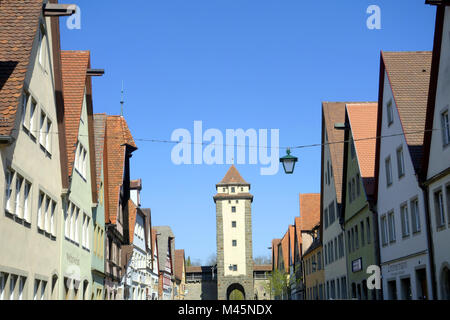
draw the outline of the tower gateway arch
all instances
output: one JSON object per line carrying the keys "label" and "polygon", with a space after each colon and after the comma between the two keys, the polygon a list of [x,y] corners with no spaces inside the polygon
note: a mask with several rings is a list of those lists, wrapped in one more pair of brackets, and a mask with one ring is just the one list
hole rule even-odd
{"label": "tower gateway arch", "polygon": [[254,300],[253,268],[252,245],[252,229],[251,208],[253,197],[250,193],[250,184],[244,180],[233,164],[229,169],[225,176],[216,186],[217,193],[214,197],[214,201],[216,205],[216,226],[217,256],[217,294],[218,300],[231,300],[235,299]]}

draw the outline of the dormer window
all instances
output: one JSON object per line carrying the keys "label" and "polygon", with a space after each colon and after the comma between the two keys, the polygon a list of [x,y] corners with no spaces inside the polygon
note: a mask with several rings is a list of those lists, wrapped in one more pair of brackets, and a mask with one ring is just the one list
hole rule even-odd
{"label": "dormer window", "polygon": [[42,24],[39,29],[39,40],[38,59],[39,63],[46,72],[46,33],[44,25]]}

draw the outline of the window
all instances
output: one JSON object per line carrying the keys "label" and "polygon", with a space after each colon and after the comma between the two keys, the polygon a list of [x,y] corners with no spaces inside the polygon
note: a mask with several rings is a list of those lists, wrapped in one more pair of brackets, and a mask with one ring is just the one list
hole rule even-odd
{"label": "window", "polygon": [[14,300],[15,296],[15,291],[17,279],[17,276],[13,275],[11,275],[10,278],[10,300]]}
{"label": "window", "polygon": [[82,229],[83,235],[83,242],[82,244],[85,249],[90,250],[90,246],[89,231],[90,217],[85,214],[84,213],[83,224],[83,231]]}
{"label": "window", "polygon": [[348,182],[348,188],[349,202],[351,203],[353,201],[352,196],[352,186],[351,182],[352,181]]}
{"label": "window", "polygon": [[29,101],[29,94],[26,92],[24,92],[22,96],[22,110],[21,119],[22,125],[26,128],[27,128],[26,117],[28,101]]}
{"label": "window", "polygon": [[16,201],[15,215],[20,218],[23,218],[23,209],[21,201],[21,193],[23,182],[23,178],[18,175],[16,175],[16,197],[15,201]]}
{"label": "window", "polygon": [[26,181],[24,187],[24,205],[23,210],[24,216],[24,220],[29,223],[31,222],[30,207],[30,197],[31,185],[30,183]]}
{"label": "window", "polygon": [[55,227],[55,223],[54,218],[55,220],[56,203],[55,201],[52,201],[51,211],[50,224],[50,233],[54,236],[56,236]]}
{"label": "window", "polygon": [[49,197],[46,197],[45,206],[44,224],[44,230],[48,233],[50,233],[50,224],[49,217],[50,201]]}
{"label": "window", "polygon": [[52,123],[47,117],[47,127],[45,135],[45,147],[48,152],[51,153],[52,139],[52,134],[51,129],[52,131]]}
{"label": "window", "polygon": [[382,243],[383,245],[387,245],[388,242],[387,237],[387,233],[388,229],[387,226],[386,215],[385,215],[381,217],[381,225]]}
{"label": "window", "polygon": [[324,212],[325,224],[325,228],[327,228],[329,224],[328,219],[328,209],[326,208]]}
{"label": "window", "polygon": [[434,206],[435,210],[436,222],[437,228],[445,225],[444,203],[443,193],[442,190],[438,190],[438,191],[434,193]]}
{"label": "window", "polygon": [[232,221],[232,228],[236,228],[236,221]]}
{"label": "window", "polygon": [[34,291],[33,300],[38,300],[38,296],[40,283],[40,280],[36,279],[34,285]]}
{"label": "window", "polygon": [[231,187],[231,193],[235,193],[235,187]]}
{"label": "window", "polygon": [[396,238],[395,226],[395,222],[394,211],[392,211],[388,213],[389,234],[389,241],[391,242],[395,242]]}
{"label": "window", "polygon": [[336,261],[335,260],[334,257],[333,242],[332,240],[330,243],[329,249],[330,253],[329,251],[330,256],[329,260],[332,262]]}
{"label": "window", "polygon": [[397,159],[398,177],[400,178],[405,175],[404,158],[403,153],[403,149],[401,146],[398,150],[397,148]]}
{"label": "window", "polygon": [[386,178],[387,186],[390,186],[392,183],[392,175],[391,160],[389,156],[385,161]]}
{"label": "window", "polygon": [[355,178],[352,178],[351,181],[352,189],[351,187],[352,199],[355,200],[356,198],[356,182]]}
{"label": "window", "polygon": [[6,276],[5,274],[0,272],[0,300],[4,300],[5,286],[6,280]]}
{"label": "window", "polygon": [[400,208],[401,215],[402,229],[402,236],[405,237],[409,236],[410,232],[409,221],[409,217],[407,204],[405,202]]}
{"label": "window", "polygon": [[448,222],[450,225],[450,184],[446,186],[446,196],[447,208],[447,212]]}
{"label": "window", "polygon": [[328,160],[327,162],[327,171],[326,176],[327,180],[327,184],[330,185],[330,164]]}
{"label": "window", "polygon": [[43,25],[41,25],[39,32],[39,50],[38,54],[39,64],[43,67],[45,68],[45,64],[44,66],[45,60],[45,49],[46,37],[45,30]]}
{"label": "window", "polygon": [[329,212],[329,222],[331,226],[335,220],[335,207],[334,200],[329,206],[328,210]]}
{"label": "window", "polygon": [[339,246],[339,258],[342,258],[344,255],[344,235],[342,232],[339,236],[338,240]]}
{"label": "window", "polygon": [[66,238],[70,238],[70,215],[69,217],[70,208],[71,204],[69,202],[67,210],[66,209],[64,213],[65,227],[65,236]]}
{"label": "window", "polygon": [[77,207],[76,209],[75,220],[74,219],[75,224],[74,229],[75,234],[74,235],[74,239],[73,239],[78,245],[79,241],[79,233],[78,229],[79,223],[79,217],[80,211]]}
{"label": "window", "polygon": [[237,265],[233,265],[233,271],[237,271]]}
{"label": "window", "polygon": [[232,246],[235,247],[237,246],[237,240],[232,240]]}
{"label": "window", "polygon": [[358,231],[358,227],[357,225],[353,228],[355,228],[355,248],[358,249],[359,249],[359,236]]}
{"label": "window", "polygon": [[389,101],[387,105],[387,116],[388,126],[390,126],[393,122],[393,111],[392,100],[389,100]]}
{"label": "window", "polygon": [[367,239],[367,244],[370,244],[371,242],[371,232],[370,223],[370,219],[368,216],[366,219],[366,223],[367,233],[366,231]]}
{"label": "window", "polygon": [[234,213],[236,212],[236,207],[234,206],[231,207],[231,212]]}
{"label": "window", "polygon": [[443,137],[443,145],[446,146],[450,144],[450,129],[449,116],[448,109],[442,113],[441,116],[442,131]]}
{"label": "window", "polygon": [[354,242],[355,234],[354,228],[352,228],[351,231],[350,246],[350,252],[353,252],[355,250],[355,246]]}
{"label": "window", "polygon": [[360,176],[358,173],[356,176],[356,182],[355,180],[356,186],[356,190],[358,191],[356,191],[358,198],[360,195]]}
{"label": "window", "polygon": [[35,128],[35,116],[37,103],[36,102],[33,98],[31,102],[29,121],[29,128],[30,134],[34,136],[36,135]]}
{"label": "window", "polygon": [[6,197],[5,201],[6,203],[5,208],[8,213],[12,213],[11,197],[12,193],[12,183],[14,174],[11,170],[7,169],[6,172],[5,176],[6,180]]}
{"label": "window", "polygon": [[418,199],[415,199],[411,201],[411,206],[412,226],[412,231],[415,233],[420,232],[421,229],[420,214],[419,210]]}
{"label": "window", "polygon": [[22,276],[19,279],[19,285],[18,300],[23,300],[23,294],[26,278]]}
{"label": "window", "polygon": [[363,247],[365,243],[365,235],[364,230],[365,232],[364,225],[364,221],[362,221],[360,222],[361,234],[361,247]]}
{"label": "window", "polygon": [[85,180],[87,175],[86,172],[87,151],[80,142],[78,142],[78,144],[75,161],[75,168],[78,173],[79,173]]}
{"label": "window", "polygon": [[42,147],[45,147],[45,136],[46,138],[45,129],[46,131],[45,125],[46,121],[45,120],[46,116],[44,112],[41,112],[40,122],[39,141]]}
{"label": "window", "polygon": [[44,208],[45,202],[45,197],[44,193],[40,192],[39,194],[38,207],[38,227],[40,230],[44,230],[44,219],[43,215],[45,214]]}

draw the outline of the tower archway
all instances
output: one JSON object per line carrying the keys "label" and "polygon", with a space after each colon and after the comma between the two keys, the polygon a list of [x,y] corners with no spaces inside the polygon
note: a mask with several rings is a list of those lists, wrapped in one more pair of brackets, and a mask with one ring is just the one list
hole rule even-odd
{"label": "tower archway", "polygon": [[241,284],[237,283],[233,283],[235,284],[231,284],[227,289],[227,300],[245,300],[245,290],[244,288]]}

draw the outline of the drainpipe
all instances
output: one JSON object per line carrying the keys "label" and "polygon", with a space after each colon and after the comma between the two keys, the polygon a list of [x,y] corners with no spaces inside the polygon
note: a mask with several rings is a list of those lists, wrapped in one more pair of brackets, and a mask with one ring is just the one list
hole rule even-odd
{"label": "drainpipe", "polygon": [[428,248],[429,255],[429,259],[431,278],[432,292],[433,296],[433,300],[437,300],[437,292],[436,275],[434,253],[434,246],[432,236],[431,219],[429,209],[429,198],[428,189],[425,183],[418,183],[423,192],[424,196],[424,202],[426,223]]}
{"label": "drainpipe", "polygon": [[[369,202],[369,208],[372,213],[373,226],[373,230],[375,230],[374,234],[375,256],[376,263],[380,268],[380,272],[381,270],[381,258],[380,241],[379,232],[378,217],[378,213],[374,205],[373,206],[371,202]],[[384,301],[383,292],[383,281],[381,281],[380,284],[381,286],[379,291],[380,293],[380,299]]]}

